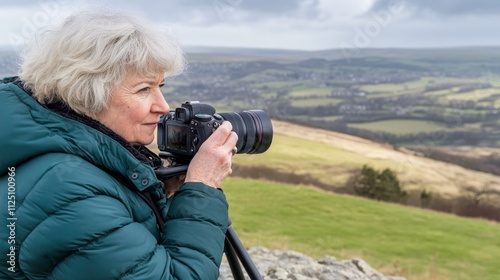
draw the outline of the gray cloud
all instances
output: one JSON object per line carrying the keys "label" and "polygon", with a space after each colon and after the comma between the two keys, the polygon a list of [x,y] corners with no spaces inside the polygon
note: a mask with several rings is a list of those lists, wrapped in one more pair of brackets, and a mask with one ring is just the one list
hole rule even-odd
{"label": "gray cloud", "polygon": [[3,7],[11,7],[28,6],[34,6],[38,4],[37,1],[29,0],[20,0],[16,1],[3,1],[1,5]]}
{"label": "gray cloud", "polygon": [[[246,10],[250,12],[256,12],[262,14],[275,15],[293,13],[300,9],[304,8],[309,9],[316,9],[319,3],[318,0],[309,1],[293,0],[276,0],[272,1],[264,0],[240,0],[241,4],[241,9]],[[237,1],[229,1],[225,0],[229,3],[232,2],[239,2]],[[224,0],[220,1],[224,3]]]}
{"label": "gray cloud", "polygon": [[[205,10],[214,6],[227,7],[241,8],[241,9],[253,12],[269,14],[275,14],[284,13],[288,12],[293,11],[301,7],[301,0],[276,0],[272,1],[264,0],[214,0],[210,1],[202,0],[194,0],[188,1],[177,0],[173,1],[167,1],[168,5],[172,5],[174,3],[185,8],[189,8]],[[312,4],[317,5],[317,1],[312,1]]]}
{"label": "gray cloud", "polygon": [[[319,15],[319,0],[310,0],[306,1],[298,0],[276,0],[272,1],[262,0],[194,0],[186,1],[178,0],[166,1],[144,0],[142,1],[114,1],[115,6],[123,6],[131,9],[143,11],[156,19],[163,19],[167,21],[181,21],[187,24],[202,25],[219,23],[224,20],[236,23],[253,21],[284,16],[306,19],[315,18]],[[100,1],[94,1],[98,6]]]}
{"label": "gray cloud", "polygon": [[17,0],[0,3],[0,13],[5,22],[0,27],[0,45],[14,45],[11,34],[27,39],[32,28],[41,27],[45,17],[57,22],[72,12],[86,9],[131,12],[143,16],[172,30],[185,45],[235,46],[295,49],[324,49],[338,47],[341,41],[353,45],[362,32],[366,39],[366,47],[423,47],[481,45],[500,45],[500,40],[490,34],[496,34],[497,17],[500,13],[500,3],[492,0],[396,0],[356,0],[345,2],[326,0],[276,0],[272,1],[256,0],[144,0],[140,1],[130,0]]}
{"label": "gray cloud", "polygon": [[431,14],[439,16],[452,16],[475,15],[479,16],[482,15],[492,15],[500,13],[500,1],[496,0],[436,0],[375,0],[369,12],[374,12],[386,9],[390,6],[396,4],[404,4],[413,15],[427,15]]}

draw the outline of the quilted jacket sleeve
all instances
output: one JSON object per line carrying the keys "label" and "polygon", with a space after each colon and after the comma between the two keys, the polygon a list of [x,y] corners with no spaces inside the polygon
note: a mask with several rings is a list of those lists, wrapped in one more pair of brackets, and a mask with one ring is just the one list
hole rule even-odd
{"label": "quilted jacket sleeve", "polygon": [[224,195],[221,190],[208,187],[200,183],[185,183],[176,193],[173,199],[169,199],[169,204],[167,220],[165,226],[165,232],[163,240],[163,244],[168,252],[171,259],[171,273],[175,275],[183,275],[182,279],[217,279],[223,250],[225,234],[229,222],[228,217],[228,206]]}

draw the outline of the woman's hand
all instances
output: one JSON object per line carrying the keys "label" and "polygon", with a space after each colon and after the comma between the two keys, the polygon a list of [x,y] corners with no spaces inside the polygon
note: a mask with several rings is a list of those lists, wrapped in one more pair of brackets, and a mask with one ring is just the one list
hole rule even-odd
{"label": "woman's hand", "polygon": [[174,194],[180,187],[185,181],[186,175],[180,175],[168,179],[164,181],[164,190],[167,197],[168,198],[169,198],[174,195]]}
{"label": "woman's hand", "polygon": [[232,131],[232,126],[230,122],[225,121],[217,129],[200,147],[198,151],[191,161],[186,174],[185,182],[201,182],[209,186],[216,188],[220,186],[224,178],[232,173],[231,165],[232,161],[233,149],[235,146],[238,138],[236,133]]}

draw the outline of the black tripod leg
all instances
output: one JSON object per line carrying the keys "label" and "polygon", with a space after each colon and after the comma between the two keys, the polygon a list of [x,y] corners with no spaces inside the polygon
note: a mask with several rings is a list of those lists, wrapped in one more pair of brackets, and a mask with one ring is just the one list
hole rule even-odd
{"label": "black tripod leg", "polygon": [[262,277],[259,272],[242,243],[241,242],[233,228],[229,226],[226,233],[226,239],[230,244],[231,248],[235,251],[239,259],[243,265],[245,269],[251,280],[262,280]]}
{"label": "black tripod leg", "polygon": [[239,263],[238,257],[227,237],[226,236],[224,247],[224,251],[230,268],[234,279],[237,280],[245,280],[245,276],[241,268],[240,261]]}

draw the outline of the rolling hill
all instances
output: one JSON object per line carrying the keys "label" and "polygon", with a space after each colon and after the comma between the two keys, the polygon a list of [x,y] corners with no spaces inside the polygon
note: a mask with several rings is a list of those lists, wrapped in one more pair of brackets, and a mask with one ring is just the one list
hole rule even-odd
{"label": "rolling hill", "polygon": [[[331,187],[331,190],[344,187],[354,173],[359,171],[365,163],[377,169],[389,168],[396,172],[405,190],[424,190],[450,198],[460,196],[462,186],[471,186],[480,187],[490,182],[493,188],[500,190],[500,177],[487,173],[467,169],[460,166],[423,157],[412,151],[401,149],[396,150],[390,145],[386,145],[349,135],[315,128],[307,127],[273,119],[274,136],[272,144],[268,151],[262,154],[239,154],[235,156],[233,161],[236,166],[263,166],[280,172],[298,175],[310,176]],[[157,145],[153,143],[149,147],[158,153]]]}
{"label": "rolling hill", "polygon": [[426,190],[434,193],[438,193],[448,197],[459,196],[462,186],[468,185],[480,187],[489,182],[498,189],[500,185],[500,177],[487,173],[470,170],[457,165],[438,161],[423,157],[414,152],[403,149],[396,150],[391,146],[344,134],[320,129],[312,128],[275,120],[273,121],[274,137],[272,145],[266,153],[255,155],[238,155],[234,158],[234,162],[239,165],[254,166],[266,166],[284,172],[288,172],[296,174],[309,174],[326,184],[335,187],[340,187],[345,185],[352,173],[358,171],[365,163],[378,169],[389,168],[397,172],[398,177],[406,190]]}

